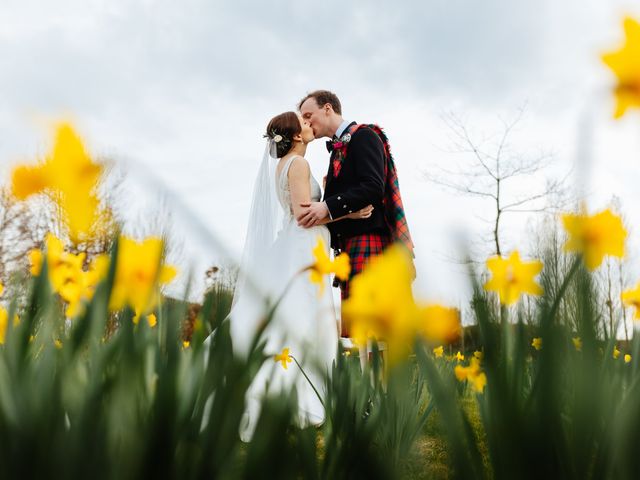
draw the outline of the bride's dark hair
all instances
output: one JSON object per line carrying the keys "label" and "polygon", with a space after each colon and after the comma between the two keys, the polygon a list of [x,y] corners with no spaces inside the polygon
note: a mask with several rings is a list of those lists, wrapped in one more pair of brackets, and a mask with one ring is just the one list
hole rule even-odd
{"label": "bride's dark hair", "polygon": [[302,131],[298,116],[294,111],[290,111],[277,115],[271,119],[267,126],[265,136],[275,141],[277,158],[281,158],[289,152],[293,145],[293,137]]}

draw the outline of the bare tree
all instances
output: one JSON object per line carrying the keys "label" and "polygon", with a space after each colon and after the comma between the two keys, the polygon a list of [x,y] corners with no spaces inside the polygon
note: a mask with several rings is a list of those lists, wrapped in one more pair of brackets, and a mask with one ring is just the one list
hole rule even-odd
{"label": "bare tree", "polygon": [[3,284],[7,284],[13,272],[24,270],[28,267],[28,254],[30,250],[40,246],[46,232],[47,217],[42,210],[38,208],[38,202],[19,202],[11,194],[8,189],[0,189],[0,280]]}
{"label": "bare tree", "polygon": [[542,153],[530,156],[514,151],[510,143],[511,136],[514,130],[521,121],[524,113],[524,108],[520,108],[512,121],[502,121],[502,132],[496,137],[480,140],[473,137],[464,121],[458,116],[452,113],[445,115],[444,120],[453,136],[453,152],[464,154],[467,161],[455,169],[436,168],[437,172],[425,174],[426,178],[434,183],[460,194],[485,200],[493,205],[491,236],[494,253],[501,256],[502,250],[500,228],[503,215],[511,213],[537,213],[554,211],[567,204],[565,184],[566,175],[562,180],[547,180],[545,186],[536,190],[513,194],[506,189],[539,173],[549,166],[554,157],[550,154]]}

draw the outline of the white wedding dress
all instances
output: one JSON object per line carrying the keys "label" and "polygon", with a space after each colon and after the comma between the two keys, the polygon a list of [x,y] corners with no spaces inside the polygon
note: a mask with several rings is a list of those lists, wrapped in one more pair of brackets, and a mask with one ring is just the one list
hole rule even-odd
{"label": "white wedding dress", "polygon": [[[248,270],[255,270],[255,277],[272,300],[279,298],[288,284],[288,289],[276,310],[273,320],[265,331],[263,337],[267,341],[265,353],[271,355],[279,354],[285,347],[296,358],[320,393],[324,392],[324,376],[329,373],[337,353],[338,329],[331,288],[331,278],[325,275],[322,295],[319,285],[310,282],[310,272],[298,273],[315,262],[312,252],[320,236],[323,240],[329,254],[330,235],[326,226],[317,226],[306,229],[298,226],[293,214],[288,178],[289,169],[296,156],[287,160],[278,176],[273,172],[276,193],[283,219],[274,242],[264,250],[261,261]],[[286,370],[270,356],[266,361],[256,376],[247,393],[245,414],[240,429],[240,435],[243,441],[250,441],[259,416],[262,399],[269,394],[288,393],[295,386],[298,402],[298,423],[301,427],[320,424],[324,421],[325,412],[317,396],[294,362],[290,363]],[[256,330],[265,313],[264,305],[251,294],[248,287],[240,285],[230,315],[230,330],[235,352],[239,355],[246,355]],[[321,200],[321,191],[318,183],[310,174],[311,201]]]}

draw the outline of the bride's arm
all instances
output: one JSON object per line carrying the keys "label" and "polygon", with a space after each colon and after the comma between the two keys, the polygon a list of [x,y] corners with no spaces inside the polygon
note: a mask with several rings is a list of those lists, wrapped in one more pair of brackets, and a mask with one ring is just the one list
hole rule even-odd
{"label": "bride's arm", "polygon": [[291,162],[288,173],[288,177],[291,200],[294,218],[297,218],[303,211],[301,204],[306,204],[310,203],[310,168],[308,162],[303,157],[298,157]]}
{"label": "bride's arm", "polygon": [[370,218],[373,210],[373,205],[369,205],[356,212],[339,217],[335,219],[331,219],[328,215],[317,224],[322,225],[345,219],[356,219],[354,220]]}

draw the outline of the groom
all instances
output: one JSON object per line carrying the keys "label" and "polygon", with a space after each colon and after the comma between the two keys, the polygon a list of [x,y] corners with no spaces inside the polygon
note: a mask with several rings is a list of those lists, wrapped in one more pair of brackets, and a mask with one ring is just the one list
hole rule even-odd
{"label": "groom", "polygon": [[[350,257],[351,271],[348,281],[341,284],[341,296],[344,301],[349,295],[349,280],[362,271],[369,258],[380,254],[387,245],[394,241],[403,242],[413,254],[413,246],[404,215],[394,163],[389,151],[387,139],[381,129],[374,125],[360,125],[343,119],[340,101],[334,93],[322,89],[310,93],[300,101],[298,108],[303,118],[309,122],[316,138],[329,137],[327,148],[331,154],[323,201],[307,204],[297,219],[299,225],[309,229],[328,217],[335,220],[370,205],[374,207],[372,215],[365,219],[345,219],[327,224],[331,234],[331,244],[336,252],[346,252]],[[349,327],[343,320],[341,336],[349,337]]]}

